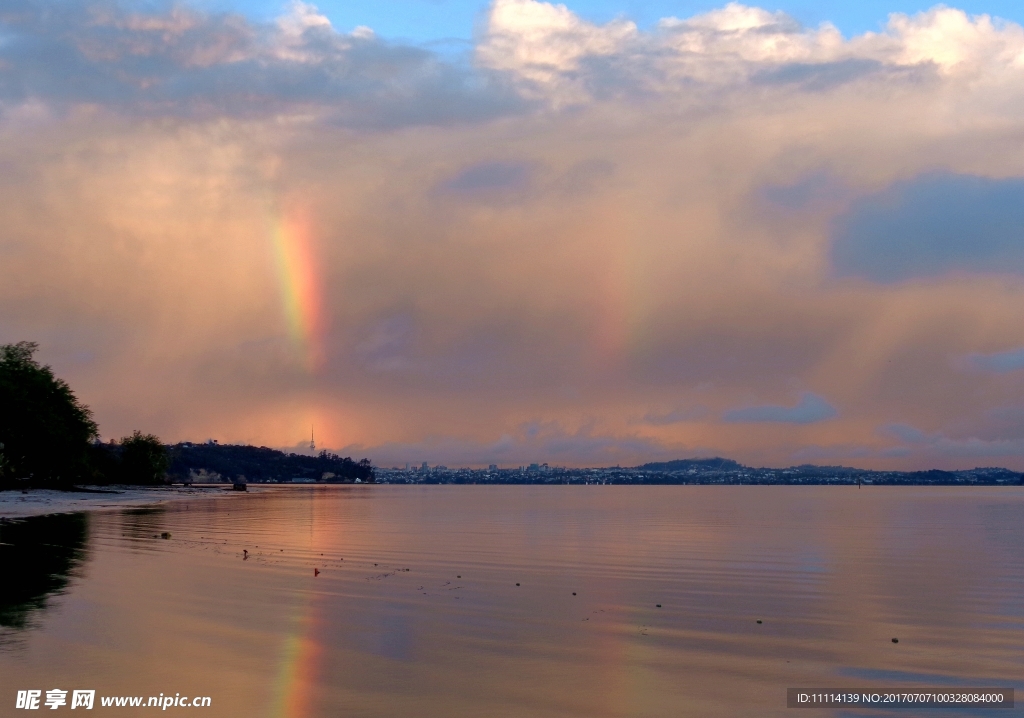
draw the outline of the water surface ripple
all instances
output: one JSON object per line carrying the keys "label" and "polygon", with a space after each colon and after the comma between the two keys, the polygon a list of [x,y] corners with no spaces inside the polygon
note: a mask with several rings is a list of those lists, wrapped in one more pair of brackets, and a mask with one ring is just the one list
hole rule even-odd
{"label": "water surface ripple", "polygon": [[[0,625],[0,701],[12,706],[17,689],[95,688],[98,695],[211,695],[207,716],[445,716],[625,717],[793,715],[786,707],[786,687],[842,687],[868,690],[995,686],[1021,688],[1024,646],[1024,494],[1018,488],[705,486],[310,486],[261,488],[244,495],[183,501],[160,507],[28,520],[16,536],[38,531],[76,537],[80,545],[54,550],[72,560],[29,561],[16,540],[0,551],[5,577],[39,590],[5,592]],[[1022,715],[1017,710],[899,710],[891,715]],[[889,715],[884,709],[800,710],[799,715]]]}

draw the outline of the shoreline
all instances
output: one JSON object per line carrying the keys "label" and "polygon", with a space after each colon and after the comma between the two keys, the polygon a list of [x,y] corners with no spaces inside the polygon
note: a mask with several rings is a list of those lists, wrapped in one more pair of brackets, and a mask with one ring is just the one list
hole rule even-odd
{"label": "shoreline", "polygon": [[52,514],[145,507],[200,496],[224,496],[232,494],[230,484],[225,488],[215,487],[158,486],[154,487],[122,486],[83,486],[90,491],[65,491],[50,489],[6,490],[0,491],[0,520],[24,518]]}

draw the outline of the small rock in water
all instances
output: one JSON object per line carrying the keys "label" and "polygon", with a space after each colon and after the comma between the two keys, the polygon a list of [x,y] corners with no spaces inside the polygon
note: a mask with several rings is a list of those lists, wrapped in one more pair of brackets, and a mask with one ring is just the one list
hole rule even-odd
{"label": "small rock in water", "polygon": [[891,639],[894,644],[899,642],[898,638],[895,638],[895,637]]}

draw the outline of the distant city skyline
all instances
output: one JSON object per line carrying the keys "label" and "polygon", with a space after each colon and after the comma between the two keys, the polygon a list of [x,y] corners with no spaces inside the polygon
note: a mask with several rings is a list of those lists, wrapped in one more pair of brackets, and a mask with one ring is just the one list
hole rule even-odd
{"label": "distant city skyline", "polygon": [[1024,468],[1024,178],[1019,137],[1024,129],[1024,8],[1007,2],[966,2],[949,7],[909,2],[788,2],[763,6],[717,3],[404,0],[392,3],[97,2],[68,0],[0,11],[0,343],[28,341],[93,411],[104,438],[151,432],[166,442],[215,440],[370,458],[378,465],[628,466],[680,458],[723,456],[750,466],[837,464],[877,469]]}

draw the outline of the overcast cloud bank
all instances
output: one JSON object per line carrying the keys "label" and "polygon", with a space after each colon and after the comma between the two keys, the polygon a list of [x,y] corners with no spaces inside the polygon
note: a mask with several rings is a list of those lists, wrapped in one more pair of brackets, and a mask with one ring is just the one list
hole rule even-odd
{"label": "overcast cloud bank", "polygon": [[[393,462],[627,464],[697,453],[721,454],[752,465],[785,465],[805,456],[844,457],[865,467],[973,466],[978,457],[1023,469],[1024,416],[1004,409],[1024,404],[1016,347],[1024,346],[1021,232],[1024,29],[942,7],[914,16],[893,15],[884,31],[846,39],[831,26],[803,27],[783,14],[735,4],[692,18],[667,18],[648,33],[622,21],[595,26],[560,6],[528,0],[496,0],[467,58],[453,59],[377,37],[370,28],[338,33],[313,5],[297,3],[277,22],[264,24],[181,5],[162,13],[127,4],[16,1],[0,11],[0,341],[32,340],[93,408],[106,436],[140,427],[170,441],[209,438],[290,447],[316,426],[318,442]],[[307,361],[314,344],[323,361]]]}

